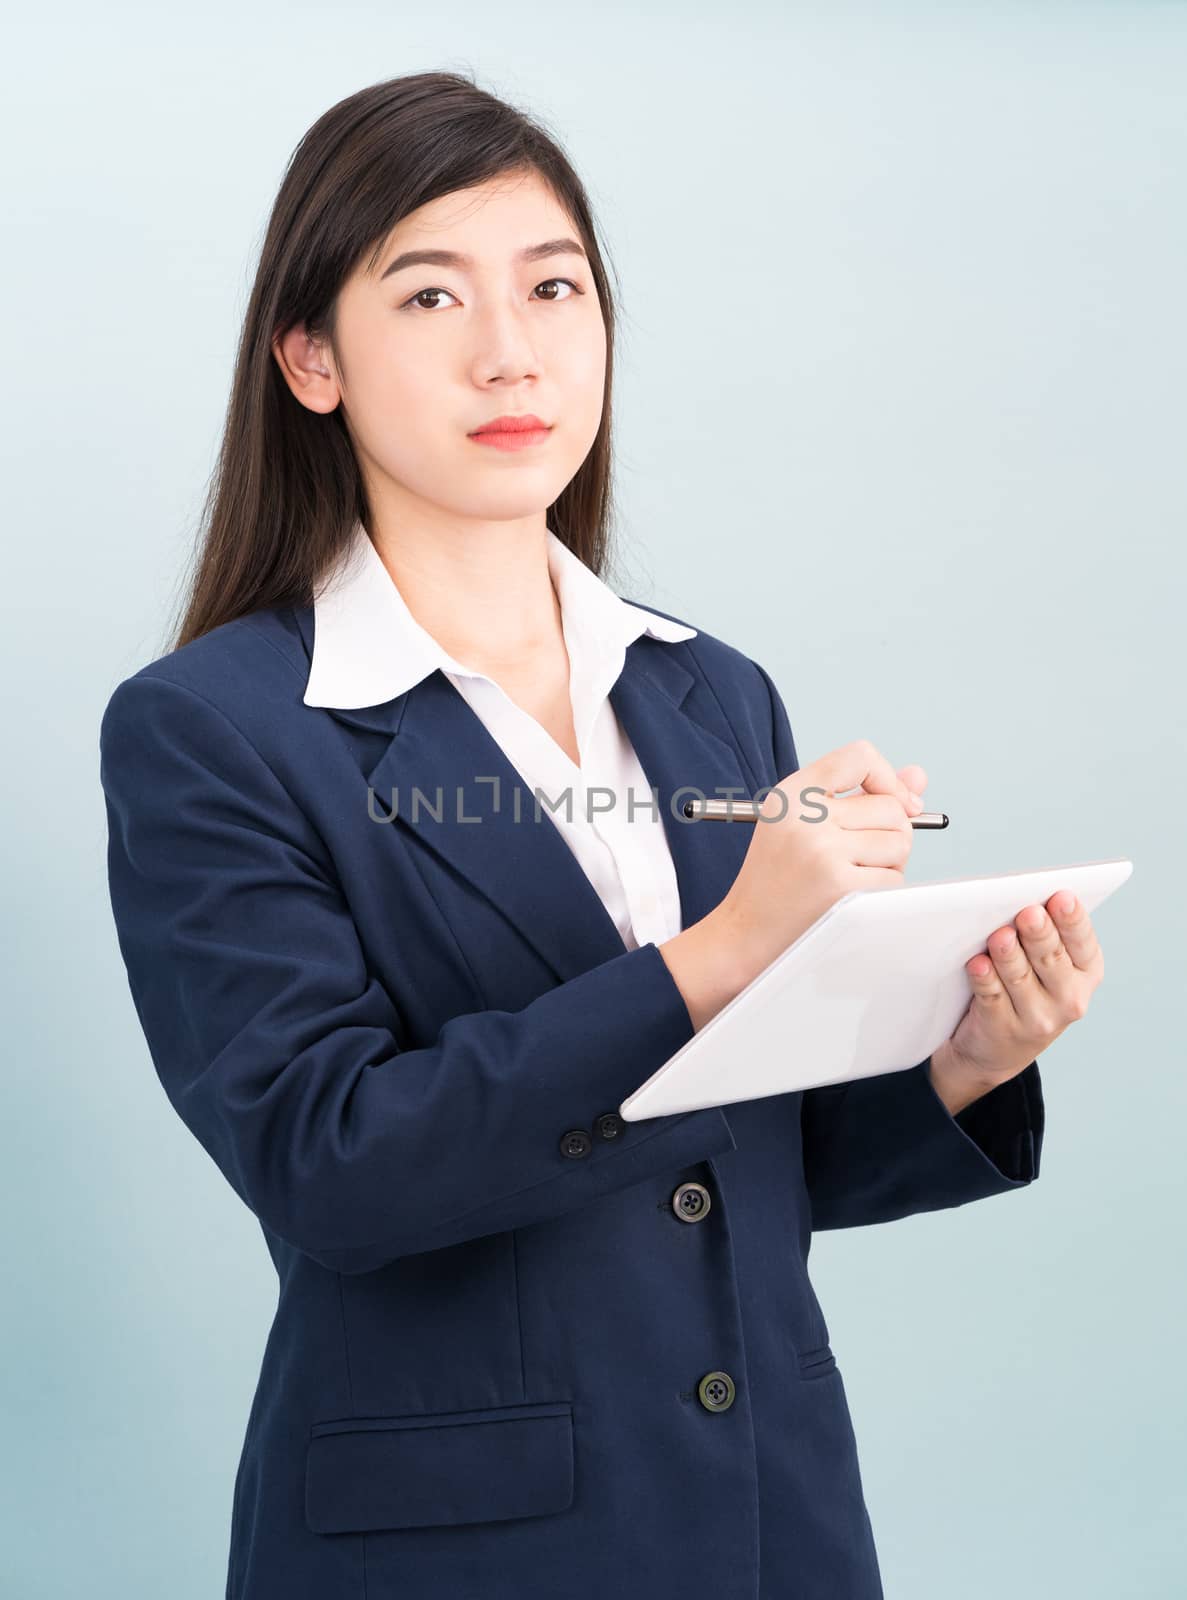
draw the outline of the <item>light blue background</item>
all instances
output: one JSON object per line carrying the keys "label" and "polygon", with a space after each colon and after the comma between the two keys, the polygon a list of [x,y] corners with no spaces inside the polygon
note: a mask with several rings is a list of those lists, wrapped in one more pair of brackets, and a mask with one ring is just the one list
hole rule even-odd
{"label": "light blue background", "polygon": [[111,688],[163,649],[215,450],[254,256],[284,162],[307,126],[336,99],[387,75],[459,66],[550,122],[586,176],[626,301],[618,394],[619,587],[734,643],[767,666],[787,700],[802,762],[865,735],[899,765],[921,761],[951,830],[917,838],[912,879],[1131,856],[1134,878],[1096,917],[1108,971],[1090,1012],[1042,1057],[1050,1123],[1040,1179],[1030,1190],[877,1228],[816,1236],[811,1263],[850,1396],[888,1600],[1151,1600],[1185,1593],[1183,873],[1184,338],[1187,8],[1165,3],[605,8],[443,6],[62,7],[23,14],[6,74],[4,259],[6,888],[2,1593],[23,1599],[211,1600],[223,1592],[233,1477],[276,1288],[258,1226],[165,1101],[135,1019],[107,903],[96,729]]}

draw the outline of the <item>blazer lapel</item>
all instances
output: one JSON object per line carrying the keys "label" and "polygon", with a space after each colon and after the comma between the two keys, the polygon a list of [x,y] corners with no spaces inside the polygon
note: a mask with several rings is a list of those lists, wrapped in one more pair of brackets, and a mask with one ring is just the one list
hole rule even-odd
{"label": "blazer lapel", "polygon": [[[678,660],[679,645],[643,638],[628,647],[623,672],[610,694],[610,700],[652,786],[657,789],[660,813],[670,846],[680,891],[682,927],[686,928],[713,910],[733,884],[753,836],[753,824],[684,819],[683,802],[703,798],[751,798],[757,787],[744,772],[716,699],[706,692],[703,701],[696,691],[699,681]],[[719,735],[708,724],[711,719],[723,730]]]}
{"label": "blazer lapel", "polygon": [[[410,832],[493,903],[562,982],[623,953],[626,947],[614,922],[543,804],[537,809],[534,794],[485,725],[443,673],[436,670],[403,695],[381,705],[352,709],[318,708],[341,723],[382,736],[380,753],[365,773],[372,817],[392,819],[385,826]],[[644,637],[627,647],[624,668],[609,697],[657,798],[677,874],[683,928],[700,919],[718,903],[733,882],[753,835],[746,823],[684,820],[671,809],[689,798],[754,792],[743,773],[733,744],[712,731],[696,714],[695,677],[676,658],[677,645]],[[721,722],[714,699],[705,717]],[[308,644],[309,617],[301,616],[301,631]]]}

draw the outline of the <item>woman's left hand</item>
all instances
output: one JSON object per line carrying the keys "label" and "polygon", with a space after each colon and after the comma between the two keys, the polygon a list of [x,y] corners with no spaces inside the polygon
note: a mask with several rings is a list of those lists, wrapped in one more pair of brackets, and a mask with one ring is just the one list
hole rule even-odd
{"label": "woman's left hand", "polygon": [[1060,890],[1045,903],[1026,906],[1011,923],[994,930],[987,942],[987,952],[972,957],[965,969],[973,985],[973,998],[953,1036],[932,1055],[932,1082],[952,1090],[964,1104],[1021,1072],[1070,1025],[1085,1016],[1090,999],[1103,977],[1103,956],[1088,913],[1072,893]]}

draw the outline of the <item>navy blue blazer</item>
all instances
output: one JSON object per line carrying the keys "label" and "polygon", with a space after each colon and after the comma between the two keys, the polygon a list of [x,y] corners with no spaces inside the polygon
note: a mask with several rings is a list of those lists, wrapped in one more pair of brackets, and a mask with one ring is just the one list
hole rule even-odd
{"label": "navy blue blazer", "polygon": [[[926,1060],[889,1075],[629,1124],[615,1115],[620,1102],[694,1034],[690,1016],[655,942],[630,951],[559,832],[475,713],[439,670],[391,702],[350,712],[305,706],[313,608],[275,607],[223,625],[119,682],[101,719],[101,778],[108,812],[110,897],[130,989],[154,1065],[172,1105],[260,1223],[280,1284],[233,1491],[227,1600],[604,1600],[604,1596],[872,1600],[883,1595],[844,1385],[807,1267],[812,1230],[870,1225],[1019,1189],[1037,1177],[1045,1116],[1037,1061],[953,1118],[929,1084]],[[703,631],[687,642],[634,641],[610,698],[659,797],[688,927],[718,904],[737,874],[753,831],[678,821],[671,802],[680,787],[751,794],[799,767],[786,709],[767,672],[736,649]]]}

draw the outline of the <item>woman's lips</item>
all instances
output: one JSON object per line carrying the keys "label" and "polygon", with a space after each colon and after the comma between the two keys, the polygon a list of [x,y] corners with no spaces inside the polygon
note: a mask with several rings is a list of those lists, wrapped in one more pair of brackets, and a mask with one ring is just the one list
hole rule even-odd
{"label": "woman's lips", "polygon": [[471,434],[469,436],[474,442],[506,451],[517,451],[527,449],[542,442],[548,438],[551,432],[550,428],[507,431],[490,431]]}

